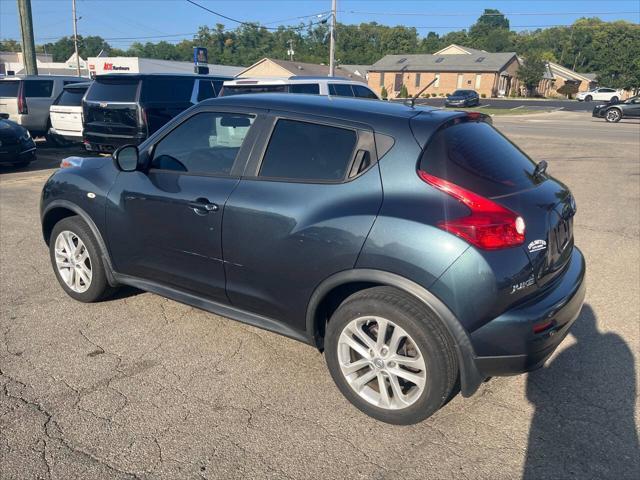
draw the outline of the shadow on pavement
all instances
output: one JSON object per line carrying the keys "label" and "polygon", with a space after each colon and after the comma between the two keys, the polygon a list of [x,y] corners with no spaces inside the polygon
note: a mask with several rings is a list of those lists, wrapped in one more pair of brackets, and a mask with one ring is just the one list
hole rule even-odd
{"label": "shadow on pavement", "polygon": [[37,159],[25,167],[18,167],[10,165],[0,165],[0,174],[14,173],[35,171],[58,168],[62,159],[71,156],[83,156],[87,157],[97,155],[87,151],[82,144],[73,144],[66,146],[60,146],[52,145],[42,139],[36,139],[36,153]]}
{"label": "shadow on pavement", "polygon": [[594,311],[589,305],[585,305],[571,332],[577,343],[559,353],[547,367],[529,374],[527,380],[527,398],[536,407],[531,426],[523,476],[525,480],[572,478],[581,479],[640,479],[638,435],[635,421],[636,377],[633,354],[622,338],[614,333],[600,333],[597,328],[597,321]]}

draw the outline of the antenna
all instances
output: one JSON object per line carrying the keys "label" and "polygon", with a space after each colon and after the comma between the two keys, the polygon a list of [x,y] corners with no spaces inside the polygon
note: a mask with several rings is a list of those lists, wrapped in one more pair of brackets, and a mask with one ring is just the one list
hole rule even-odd
{"label": "antenna", "polygon": [[434,83],[436,82],[436,77],[418,92],[407,102],[404,104],[408,105],[413,108],[415,106],[415,102],[418,97]]}

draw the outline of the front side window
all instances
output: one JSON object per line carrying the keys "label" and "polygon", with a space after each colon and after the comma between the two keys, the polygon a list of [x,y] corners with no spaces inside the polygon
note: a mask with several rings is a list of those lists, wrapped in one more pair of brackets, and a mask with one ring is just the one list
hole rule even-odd
{"label": "front side window", "polygon": [[276,124],[262,162],[259,176],[263,177],[287,179],[306,181],[338,181],[344,178],[353,155],[353,151],[357,142],[357,133],[353,130],[332,126],[282,119]]}
{"label": "front side window", "polygon": [[354,85],[352,86],[355,96],[359,98],[378,99],[378,98],[375,93],[368,88],[364,86],[358,85]]}
{"label": "front side window", "polygon": [[30,98],[47,98],[51,97],[53,89],[53,80],[26,80],[24,83],[24,93],[25,97]]}
{"label": "front side window", "polygon": [[216,175],[230,175],[237,156],[254,120],[252,116],[239,114],[206,112],[194,115],[188,119],[172,131],[157,144],[154,150],[151,168],[179,172]]}
{"label": "front side window", "polygon": [[344,84],[332,83],[328,85],[329,87],[329,95],[342,96],[353,97],[354,95],[350,84]]}

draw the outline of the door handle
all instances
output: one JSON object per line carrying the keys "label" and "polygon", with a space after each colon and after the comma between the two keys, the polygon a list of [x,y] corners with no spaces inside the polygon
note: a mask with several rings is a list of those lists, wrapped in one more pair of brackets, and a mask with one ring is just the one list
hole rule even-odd
{"label": "door handle", "polygon": [[186,202],[188,206],[198,212],[206,212],[206,213],[218,211],[219,208],[217,204],[212,203],[205,199],[196,199],[198,200]]}

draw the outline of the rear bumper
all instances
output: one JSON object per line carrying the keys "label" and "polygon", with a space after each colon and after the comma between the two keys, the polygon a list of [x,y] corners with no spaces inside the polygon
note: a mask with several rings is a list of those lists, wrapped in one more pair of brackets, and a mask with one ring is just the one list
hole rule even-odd
{"label": "rear bumper", "polygon": [[83,136],[83,142],[87,150],[93,151],[110,153],[114,151],[118,148],[125,145],[138,145],[144,141],[146,137],[138,136],[100,134],[85,132]]}
{"label": "rear bumper", "polygon": [[78,131],[62,130],[56,129],[52,127],[49,131],[51,135],[59,137],[69,141],[76,142],[82,142],[83,138],[82,132]]}
{"label": "rear bumper", "polygon": [[[586,290],[585,277],[586,267],[584,257],[578,248],[574,248],[571,259],[566,271],[556,285],[551,286],[542,294],[504,313],[471,334],[470,339],[476,354],[475,362],[478,370],[484,377],[512,375],[526,372],[541,367],[563,340],[580,313],[584,301]],[[534,326],[548,326],[542,331],[534,334]]]}

